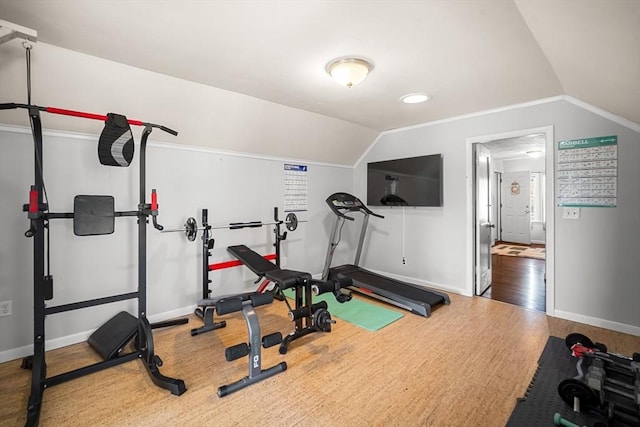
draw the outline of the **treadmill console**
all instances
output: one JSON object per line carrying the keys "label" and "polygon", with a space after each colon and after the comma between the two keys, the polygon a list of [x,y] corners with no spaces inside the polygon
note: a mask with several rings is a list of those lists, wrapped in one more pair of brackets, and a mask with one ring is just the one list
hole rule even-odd
{"label": "treadmill console", "polygon": [[329,205],[334,207],[338,209],[353,210],[354,211],[358,210],[365,205],[356,197],[346,193],[335,193],[325,200]]}
{"label": "treadmill console", "polygon": [[336,215],[352,220],[352,218],[345,215],[340,211],[349,211],[360,212],[382,218],[384,218],[383,216],[373,213],[359,198],[347,193],[340,192],[332,194],[325,200],[328,205]]}

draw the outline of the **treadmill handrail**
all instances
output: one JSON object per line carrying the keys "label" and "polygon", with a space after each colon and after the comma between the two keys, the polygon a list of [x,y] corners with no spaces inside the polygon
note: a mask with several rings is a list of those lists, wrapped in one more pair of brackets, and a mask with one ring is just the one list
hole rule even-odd
{"label": "treadmill handrail", "polygon": [[336,213],[338,216],[351,221],[354,221],[354,218],[346,215],[338,211]]}
{"label": "treadmill handrail", "polygon": [[[353,221],[354,218],[344,214],[340,211],[343,210],[355,211],[357,210],[367,215],[372,215],[376,217],[384,219],[384,216],[373,212],[359,199],[356,197],[347,193],[340,192],[333,194],[326,199],[326,203],[327,203],[334,213],[340,217]],[[346,198],[354,202],[354,206],[350,208],[351,207],[338,207],[331,201],[336,198]]]}
{"label": "treadmill handrail", "polygon": [[376,217],[378,217],[384,219],[384,216],[379,214],[377,214],[371,211],[367,208],[368,212],[367,213]]}

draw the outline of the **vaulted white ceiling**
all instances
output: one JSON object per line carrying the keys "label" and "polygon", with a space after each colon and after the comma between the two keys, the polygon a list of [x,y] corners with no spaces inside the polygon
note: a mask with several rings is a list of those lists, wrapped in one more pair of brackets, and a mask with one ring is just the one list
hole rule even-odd
{"label": "vaulted white ceiling", "polygon": [[[321,1],[317,0],[283,1],[93,0],[0,0],[0,18],[38,31],[40,41],[114,61],[340,119],[380,131],[566,94],[640,124],[640,0],[581,0]],[[350,90],[335,84],[325,71],[325,65],[334,58],[346,55],[356,55],[370,59],[375,68],[364,82]],[[415,92],[425,92],[433,98],[425,104],[406,105],[399,102],[400,96]]]}

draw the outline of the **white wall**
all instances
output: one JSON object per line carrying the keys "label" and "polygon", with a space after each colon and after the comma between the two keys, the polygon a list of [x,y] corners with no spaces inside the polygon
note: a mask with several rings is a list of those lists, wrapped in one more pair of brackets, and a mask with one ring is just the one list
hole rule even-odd
{"label": "white wall", "polygon": [[499,170],[502,172],[507,172],[524,171],[524,170],[532,172],[545,172],[545,160],[543,156],[538,158],[531,158],[509,159],[504,159],[502,162],[502,169]]}
{"label": "white wall", "polygon": [[[283,242],[282,253],[288,268],[319,274],[323,264],[331,217],[323,199],[334,191],[351,191],[352,169],[347,167],[282,159],[251,157],[163,143],[151,143],[147,151],[147,189],[157,188],[160,207],[159,222],[167,228],[182,227],[187,217],[194,216],[200,224],[201,208],[209,208],[209,224],[227,224],[234,221],[273,220],[273,206],[278,206],[284,218],[284,162],[308,165],[309,210],[298,214],[299,220],[307,220]],[[13,301],[13,316],[0,318],[0,361],[29,354],[32,339],[32,241],[23,235],[29,223],[21,208],[28,200],[28,190],[33,181],[33,157],[31,136],[26,128],[0,127],[0,176],[2,199],[0,210],[0,299]],[[137,278],[137,226],[134,218],[117,218],[114,235],[78,237],[73,235],[72,220],[51,220],[51,272],[54,277],[54,299],[46,303],[49,307],[67,303],[134,291]],[[80,194],[114,195],[116,211],[135,210],[138,202],[138,164],[136,159],[130,168],[101,167],[96,156],[97,136],[51,132],[45,135],[44,172],[51,212],[73,212],[73,196]],[[200,273],[201,251],[199,241],[189,243],[182,233],[160,233],[148,226],[148,313],[152,321],[191,312],[202,295]],[[50,348],[86,339],[87,334],[121,310],[137,313],[136,300],[132,300],[48,316],[46,330]],[[260,229],[214,230],[215,243],[211,263],[232,259],[226,252],[226,246],[244,243],[261,253],[273,253],[273,226],[267,226]],[[211,273],[211,288],[219,295],[253,289],[255,277],[247,268],[236,268]],[[101,122],[95,122],[96,132],[101,130]]]}
{"label": "white wall", "polygon": [[[307,221],[282,245],[287,267],[319,274],[323,264],[331,217],[323,201],[331,192],[352,190],[352,163],[378,132],[354,124],[235,93],[150,72],[38,42],[32,52],[32,103],[101,114],[115,112],[140,120],[163,124],[180,132],[176,138],[157,130],[152,134],[148,155],[147,189],[158,188],[161,208],[160,224],[181,227],[189,215],[200,219],[200,209],[209,208],[210,224],[273,218],[273,206],[283,207],[283,162],[309,164],[309,211],[298,216]],[[12,125],[28,125],[26,110],[4,110],[0,112],[0,288],[0,301],[13,301],[13,316],[0,318],[0,361],[29,354],[32,340],[32,242],[23,236],[28,224],[21,207],[27,202],[28,190],[33,181],[33,156],[29,133]],[[95,136],[101,131],[101,122],[42,113],[43,126],[50,131],[45,141],[45,176],[53,211],[70,211],[75,194],[114,194],[118,211],[137,208],[137,171],[135,167],[119,169],[100,166],[97,161]],[[73,237],[70,221],[58,220],[52,226],[52,264],[55,298],[48,306],[131,291],[136,278],[135,219],[119,218],[114,236]],[[149,285],[148,312],[154,320],[189,312],[201,296],[199,246],[188,242],[178,233],[161,235],[150,227],[148,239]],[[135,312],[134,302],[123,302],[47,317],[48,349],[83,340],[93,330],[122,308]],[[24,50],[17,41],[0,45],[0,102],[27,103]],[[261,252],[272,252],[273,233],[270,226],[259,230],[217,231],[212,262],[228,259],[225,248],[232,244],[246,243]],[[221,292],[240,291],[253,286],[253,276],[244,269],[212,273],[213,287]],[[343,259],[350,247],[338,248],[336,263]],[[133,128],[138,143],[141,128]]]}
{"label": "white wall", "polygon": [[471,202],[466,193],[471,177],[467,176],[467,155],[465,141],[471,138],[553,125],[556,142],[561,140],[610,135],[618,135],[618,206],[614,208],[583,208],[580,221],[562,220],[560,207],[554,209],[555,231],[555,306],[550,309],[557,316],[640,335],[640,254],[637,243],[640,239],[640,150],[640,127],[626,127],[565,100],[556,100],[498,111],[383,133],[356,167],[354,190],[357,197],[366,198],[366,162],[441,153],[444,159],[444,206],[440,208],[418,208],[405,210],[405,241],[408,263],[403,266],[401,262],[402,238],[402,209],[378,208],[387,219],[375,221],[364,262],[367,267],[410,278],[417,282],[468,295],[472,293],[469,251],[471,244],[465,232],[472,218],[467,216]]}

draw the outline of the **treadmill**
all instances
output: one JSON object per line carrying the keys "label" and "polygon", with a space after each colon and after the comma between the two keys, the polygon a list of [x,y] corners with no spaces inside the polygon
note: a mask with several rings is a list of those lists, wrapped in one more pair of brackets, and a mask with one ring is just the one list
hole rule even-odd
{"label": "treadmill", "polygon": [[[326,202],[336,216],[331,233],[322,278],[324,280],[335,280],[343,278],[351,279],[353,284],[350,289],[363,295],[381,300],[425,317],[429,317],[434,307],[444,304],[450,304],[450,300],[447,294],[434,291],[421,286],[401,281],[378,274],[359,267],[360,259],[369,218],[372,215],[379,218],[384,218],[384,216],[374,213],[361,201],[356,197],[347,193],[338,192],[333,194],[327,198]],[[345,220],[354,221],[353,217],[346,215],[345,212],[360,212],[364,216],[354,263],[330,268],[334,252],[339,243],[336,239],[340,233]]]}

